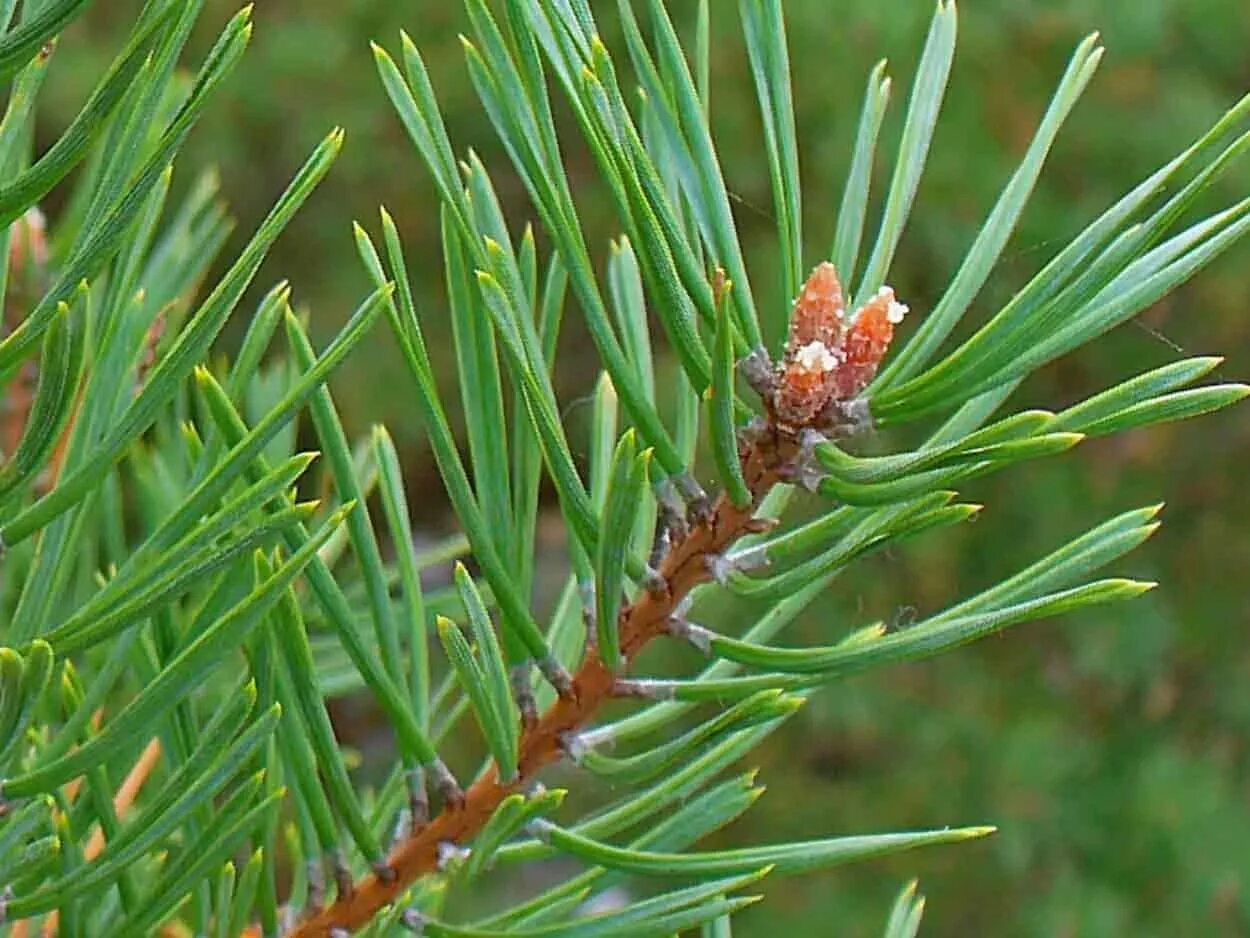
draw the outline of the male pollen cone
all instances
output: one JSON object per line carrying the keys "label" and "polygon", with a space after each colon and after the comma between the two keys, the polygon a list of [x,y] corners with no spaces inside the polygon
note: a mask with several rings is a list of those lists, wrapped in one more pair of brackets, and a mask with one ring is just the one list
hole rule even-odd
{"label": "male pollen cone", "polygon": [[778,425],[793,432],[819,422],[829,403],[854,399],[871,381],[892,340],[894,325],[901,321],[908,308],[896,301],[893,289],[885,286],[852,316],[847,317],[844,293],[834,265],[824,261],[813,270],[794,302],[785,355],[779,367],[773,410]]}
{"label": "male pollen cone", "polygon": [[842,400],[852,398],[865,388],[873,378],[891,343],[895,323],[900,322],[907,308],[896,301],[893,289],[885,286],[859,310],[845,336],[843,346],[844,358],[837,371],[835,398]]}
{"label": "male pollen cone", "polygon": [[844,335],[845,301],[841,284],[833,264],[825,262],[816,267],[796,298],[791,317],[786,353],[782,363],[775,408],[780,423],[789,427],[800,427],[811,422],[831,397],[835,389],[835,375],[840,359],[838,350]]}

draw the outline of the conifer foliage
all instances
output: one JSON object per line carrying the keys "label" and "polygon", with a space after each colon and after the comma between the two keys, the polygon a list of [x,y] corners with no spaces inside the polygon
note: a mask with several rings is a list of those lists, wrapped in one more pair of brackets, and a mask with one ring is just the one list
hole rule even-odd
{"label": "conifer foliage", "polygon": [[[967,521],[981,509],[958,494],[977,477],[1071,449],[1085,438],[1216,411],[1250,394],[1245,385],[1200,383],[1219,359],[1182,358],[1058,410],[1023,409],[1012,400],[1026,375],[1131,318],[1194,274],[1250,228],[1250,198],[1212,211],[1198,199],[1250,142],[1250,97],[1084,228],[999,309],[977,298],[1009,241],[1055,139],[1103,56],[1094,36],[1079,43],[1023,158],[933,308],[905,304],[887,284],[930,148],[956,46],[956,5],[938,2],[894,146],[879,135],[892,90],[883,62],[869,74],[841,205],[805,222],[791,73],[781,0],[747,0],[676,23],[662,0],[619,0],[620,48],[603,44],[588,0],[466,0],[465,72],[509,159],[493,168],[449,139],[418,36],[373,47],[382,87],[437,191],[442,258],[406,255],[398,218],[354,227],[358,257],[373,287],[337,336],[318,350],[281,283],[264,292],[232,361],[209,355],[273,243],[333,163],[344,133],[330,132],[214,284],[203,283],[232,227],[211,176],[173,188],[173,157],[250,41],[250,7],[238,12],[190,73],[183,48],[201,13],[201,0],[149,0],[75,120],[41,153],[31,143],[40,86],[84,0],[0,0],[0,75],[10,87],[0,140],[3,425],[0,430],[0,911],[11,934],[328,936],[414,932],[438,938],[730,935],[735,914],[767,893],[768,879],[991,834],[991,826],[878,833],[826,831],[816,839],[707,849],[700,842],[747,811],[761,790],[741,759],[824,686],[860,670],[928,657],[1012,626],[1134,597],[1153,586],[1104,572],[1157,529],[1157,506],[1123,510],[978,593],[897,630],[878,622],[829,623],[826,645],[787,642],[785,627],[866,554]],[[370,328],[388,329],[403,355],[413,403],[464,537],[421,553],[395,447],[384,427],[353,441],[326,382]],[[714,137],[708,61],[719,31],[744,34],[773,196],[781,283],[751,283]],[[553,377],[562,323],[579,316],[601,363],[589,439],[571,439]],[[366,694],[387,719],[395,762],[378,786],[359,782],[327,708],[345,694]],[[486,874],[558,855],[577,860],[583,871],[504,908],[468,901]],[[611,245],[589,243],[564,161],[570,147],[588,149],[620,228]],[[540,492],[554,493],[571,566],[553,611],[534,597]],[[644,648],[693,645],[707,664],[680,676],[650,677]],[[541,780],[560,761],[601,801],[576,814]],[[888,938],[915,935],[923,907],[912,883],[882,916]],[[505,217],[493,181],[504,173],[524,183],[531,220]],[[480,742],[479,763],[450,766],[440,756],[450,735]],[[745,631],[718,624],[715,612],[736,601],[761,611]],[[447,308],[417,308],[424,277],[446,282]],[[455,561],[450,586],[423,590],[422,570]],[[868,210],[876,166],[889,167],[879,218]],[[625,882],[630,900],[605,914],[594,900]],[[46,224],[37,205],[60,187],[65,208]],[[431,346],[430,322],[451,321],[452,348]],[[657,387],[655,357],[679,363],[671,386]],[[319,452],[295,452],[298,422],[304,421]],[[453,434],[451,412],[464,414],[465,445]],[[450,358],[458,386],[439,385]]]}

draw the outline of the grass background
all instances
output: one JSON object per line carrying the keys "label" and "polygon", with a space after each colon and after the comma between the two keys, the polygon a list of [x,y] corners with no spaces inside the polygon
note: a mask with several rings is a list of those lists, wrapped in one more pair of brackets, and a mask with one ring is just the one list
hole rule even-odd
{"label": "grass background", "polygon": [[[756,756],[769,791],[752,814],[719,838],[723,842],[985,822],[1003,828],[992,840],[770,885],[768,901],[742,918],[735,935],[877,935],[891,895],[913,874],[929,897],[927,935],[1250,935],[1250,703],[1247,641],[1250,502],[1239,479],[1250,447],[1250,409],[1086,444],[1074,454],[974,484],[964,495],[988,506],[979,521],[859,566],[792,637],[814,642],[851,623],[930,610],[1009,572],[1112,513],[1167,497],[1164,528],[1119,569],[1165,584],[1142,601],[1019,630],[938,660],[855,679],[821,694]],[[1099,75],[1065,128],[1019,231],[970,318],[981,322],[1098,210],[1180,148],[1250,87],[1250,24],[1242,0],[1077,0],[1042,4],[1013,0],[970,0],[961,7],[960,39],[946,105],[892,282],[920,317],[933,304],[1027,143],[1073,45],[1098,27],[1109,50]],[[443,319],[434,195],[379,86],[367,42],[394,44],[401,26],[414,35],[428,58],[456,145],[481,151],[517,225],[531,217],[464,76],[456,33],[467,27],[456,4],[342,0],[260,0],[253,47],[179,158],[181,183],[214,164],[242,232],[250,230],[314,142],[336,123],[348,128],[348,147],[334,172],[276,248],[260,284],[288,276],[322,336],[341,322],[368,287],[351,248],[350,219],[374,226],[376,205],[385,203],[401,222],[435,342],[450,335]],[[788,4],[810,264],[827,255],[865,75],[878,57],[889,56],[896,89],[884,141],[896,141],[908,86],[931,10],[928,0],[791,0]],[[1226,354],[1221,378],[1250,377],[1250,245],[1242,245],[1143,317],[1034,378],[1020,394],[1024,404],[1053,407],[1185,352]],[[713,115],[721,153],[756,285],[774,284],[775,245],[760,128],[733,4],[720,0],[714,7]],[[404,454],[419,530],[435,535],[450,528],[395,348],[383,329],[335,378],[335,395],[358,433],[378,419],[389,424]],[[133,3],[102,3],[65,38],[79,68],[53,70],[41,129],[49,138],[68,121],[115,48]],[[565,119],[568,163],[592,245],[604,249],[614,230],[597,197],[593,167]],[[561,349],[559,385],[575,426],[596,365],[571,313]],[[192,51],[201,56],[234,3],[211,0]],[[1207,209],[1248,194],[1250,171],[1241,163],[1225,179]],[[611,45],[614,4],[595,4]],[[695,4],[674,1],[674,14],[689,23]],[[889,161],[878,167],[878,194],[888,178]]]}

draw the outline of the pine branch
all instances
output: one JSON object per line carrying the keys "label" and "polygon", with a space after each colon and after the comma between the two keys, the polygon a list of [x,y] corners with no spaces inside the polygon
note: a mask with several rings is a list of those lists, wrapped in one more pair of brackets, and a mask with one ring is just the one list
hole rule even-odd
{"label": "pine branch", "polygon": [[[380,78],[437,189],[450,342],[385,210],[380,251],[358,225],[355,245],[376,288],[319,354],[284,282],[264,295],[234,360],[219,370],[211,352],[273,244],[337,158],[342,131],[323,140],[216,284],[204,282],[231,229],[213,174],[173,188],[173,157],[250,42],[250,7],[233,16],[193,73],[182,59],[203,5],[152,0],[64,134],[40,154],[34,108],[59,30],[87,6],[80,0],[0,1],[0,74],[15,73],[0,133],[0,376],[11,397],[0,432],[0,923],[16,935],[331,936],[409,928],[445,938],[514,934],[730,936],[732,914],[761,898],[740,893],[762,879],[988,835],[990,826],[865,834],[707,850],[700,842],[744,814],[762,791],[751,772],[718,779],[821,687],[859,671],[928,657],[1022,623],[1141,594],[1155,584],[1091,575],[1151,537],[1160,505],[1122,512],[975,593],[896,628],[869,621],[810,644],[786,644],[782,630],[867,554],[975,516],[982,506],[957,501],[965,481],[1114,432],[1213,412],[1250,396],[1250,386],[1197,383],[1220,365],[1212,356],[1168,362],[1061,409],[998,413],[1029,373],[1132,318],[1250,232],[1250,198],[1194,219],[1199,197],[1250,147],[1250,95],[1082,230],[997,311],[972,324],[1058,134],[1103,57],[1095,35],[1079,42],[1029,145],[950,282],[894,336],[908,309],[886,283],[914,280],[898,268],[956,49],[955,0],[937,0],[878,218],[869,209],[890,85],[883,62],[870,75],[831,251],[814,253],[803,237],[823,220],[801,190],[799,126],[782,0],[737,3],[761,126],[778,242],[778,290],[752,288],[710,113],[711,6],[701,0],[690,50],[662,0],[618,0],[619,29],[599,29],[589,0],[465,0],[467,74],[538,221],[518,237],[486,165],[470,150],[459,159],[420,48],[405,34],[398,57],[374,46]],[[352,441],[326,381],[384,315],[416,385],[415,408],[464,539],[418,555],[401,456],[384,429]],[[443,920],[446,896],[468,890],[486,869],[556,855],[584,862],[583,872],[469,925]],[[394,732],[395,760],[383,785],[358,789],[331,712],[334,698],[368,692]],[[602,367],[586,441],[558,395],[555,375],[565,306],[577,308]],[[593,254],[603,232],[583,227],[553,93],[582,135],[617,226],[605,266]],[[550,618],[534,611],[540,488],[550,483],[569,545],[569,574]],[[630,787],[590,814],[557,816],[567,792],[541,789],[542,772],[567,757],[584,774]],[[707,655],[704,669],[664,678],[631,672],[647,645],[667,634]],[[465,713],[476,721],[487,764],[465,791],[439,755]],[[587,913],[619,876],[681,877],[686,884],[603,913]],[[897,897],[887,936],[913,938],[924,903],[911,885]],[[825,498],[808,521],[786,523],[787,500],[799,485]],[[45,239],[37,202],[71,179],[73,189]],[[740,630],[715,623],[719,601],[766,609]],[[450,585],[425,590],[421,570],[463,556]],[[321,454],[295,452],[302,412],[311,416]],[[866,449],[865,432],[941,419]],[[702,449],[723,493],[712,499],[696,480]],[[377,492],[395,557],[388,558],[368,503]],[[443,361],[458,371],[459,402],[442,398]],[[607,723],[611,699],[643,705]],[[280,322],[289,352],[267,361]],[[604,41],[619,32],[630,68]],[[430,660],[432,624],[446,654]]]}
{"label": "pine branch", "polygon": [[[595,649],[591,649],[574,677],[572,693],[557,700],[521,738],[518,774],[511,782],[503,783],[495,766],[465,791],[463,803],[450,803],[424,827],[394,847],[388,856],[386,872],[366,875],[350,891],[288,933],[289,938],[331,938],[339,930],[353,931],[369,923],[383,907],[395,903],[419,877],[437,871],[446,844],[466,844],[479,832],[507,796],[530,787],[542,769],[566,756],[563,740],[589,722],[604,703],[613,697],[619,675],[606,668]],[[741,450],[740,463],[751,497],[749,505],[739,508],[723,493],[703,518],[694,518],[685,535],[674,540],[659,569],[664,588],[644,592],[620,612],[620,649],[626,667],[654,639],[664,634],[694,588],[712,579],[714,565],[738,539],[760,529],[753,515],[766,495],[796,463],[800,448],[792,434],[760,433]]]}

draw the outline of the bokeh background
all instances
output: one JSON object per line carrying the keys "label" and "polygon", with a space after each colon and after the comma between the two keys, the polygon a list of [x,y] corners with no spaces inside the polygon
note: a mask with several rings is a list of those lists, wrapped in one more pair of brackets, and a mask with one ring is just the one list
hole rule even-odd
{"label": "bokeh background", "polygon": [[[1250,504],[1242,476],[1250,449],[1250,408],[1214,417],[1088,443],[1072,454],[976,483],[964,494],[988,506],[977,524],[942,533],[859,567],[792,636],[812,642],[849,623],[934,609],[1015,569],[1111,514],[1166,497],[1165,526],[1119,570],[1164,584],[1142,601],[1014,631],[938,660],[852,680],[822,693],[756,756],[769,793],[721,842],[985,822],[1002,827],[993,839],[770,885],[768,902],[744,917],[735,935],[866,935],[879,933],[892,894],[912,875],[929,897],[925,935],[1250,935],[1250,653],[1247,649]],[[1109,52],[1098,76],[1066,127],[1004,263],[977,303],[973,320],[988,316],[1098,210],[1174,153],[1250,87],[1250,18],[1243,0],[969,0],[961,7],[960,40],[944,114],[892,282],[920,316],[933,303],[1025,147],[1073,45],[1099,28]],[[367,42],[394,43],[401,26],[415,36],[429,60],[456,145],[484,153],[517,226],[531,217],[522,192],[499,154],[463,70],[457,32],[467,27],[456,3],[375,0],[259,0],[253,48],[197,129],[179,162],[183,185],[201,168],[215,164],[241,231],[249,231],[310,148],[334,124],[348,128],[348,147],[331,176],[279,244],[259,284],[290,277],[319,334],[328,335],[369,288],[351,249],[350,219],[372,225],[383,202],[401,222],[436,342],[442,320],[436,213],[431,189],[377,82]],[[826,256],[865,76],[878,57],[889,56],[896,94],[883,140],[893,142],[932,5],[926,0],[791,0],[787,5],[800,137],[809,264]],[[1223,353],[1222,378],[1250,378],[1250,245],[1246,243],[1132,324],[1050,368],[1021,391],[1029,405],[1053,407],[1184,353]],[[756,285],[773,283],[775,243],[760,129],[733,3],[714,2],[713,114],[722,156]],[[433,536],[451,530],[397,354],[381,329],[334,380],[335,394],[357,432],[384,420],[402,447],[420,531]],[[44,133],[63,127],[110,56],[135,2],[100,3],[70,37],[82,69],[63,73],[47,90]],[[596,366],[571,314],[561,348],[559,385],[574,424]],[[594,246],[615,234],[585,153],[570,143],[567,158]],[[1250,165],[1230,171],[1206,207],[1225,204],[1250,192]],[[210,0],[193,52],[202,56],[234,0]],[[615,4],[594,4],[611,43]],[[673,13],[689,22],[695,4],[674,0]],[[888,177],[889,161],[878,167],[878,194]],[[548,566],[559,572],[559,543]]]}

